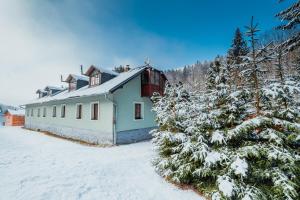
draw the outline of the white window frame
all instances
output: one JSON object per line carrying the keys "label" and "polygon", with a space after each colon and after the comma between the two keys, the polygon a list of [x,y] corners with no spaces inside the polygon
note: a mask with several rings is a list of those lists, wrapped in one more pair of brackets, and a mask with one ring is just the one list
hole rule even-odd
{"label": "white window frame", "polygon": [[[144,102],[133,102],[133,120],[136,121],[143,121],[145,117],[144,112]],[[135,119],[135,104],[141,104],[141,119]]]}
{"label": "white window frame", "polygon": [[[91,102],[90,105],[90,120],[95,121],[101,120],[100,119],[100,102],[98,101],[94,101],[96,102]],[[94,104],[98,104],[98,119],[92,119],[92,105]]]}
{"label": "white window frame", "polygon": [[[52,107],[52,116],[53,118],[57,117],[57,107],[58,106],[54,105]],[[55,117],[54,115],[54,111],[53,113],[54,110],[54,106],[55,108]]]}
{"label": "white window frame", "polygon": [[32,107],[31,110],[30,116],[33,117],[34,117],[34,109]]}
{"label": "white window frame", "polygon": [[101,72],[97,71],[96,74],[94,71],[90,77],[90,86],[93,86],[91,87],[95,86],[100,85],[101,81]]}
{"label": "white window frame", "polygon": [[[61,106],[60,113],[60,118],[66,118],[66,104],[62,104]],[[63,106],[65,106],[64,115],[63,117],[62,113],[62,110]]]}
{"label": "white window frame", "polygon": [[40,108],[38,108],[37,115],[37,117],[40,117]]}
{"label": "white window frame", "polygon": [[[77,103],[76,105],[75,118],[77,120],[82,120],[83,118],[83,104],[81,103]],[[77,113],[78,115],[77,111],[78,113],[78,105],[81,105],[81,118],[77,118]]]}

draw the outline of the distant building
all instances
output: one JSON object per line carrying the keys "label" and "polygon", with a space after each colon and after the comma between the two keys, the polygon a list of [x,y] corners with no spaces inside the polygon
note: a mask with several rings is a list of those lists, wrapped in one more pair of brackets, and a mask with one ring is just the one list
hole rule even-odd
{"label": "distant building", "polygon": [[18,110],[11,109],[7,109],[4,115],[5,117],[5,126],[24,126],[25,118],[25,110],[23,109],[16,109]]}
{"label": "distant building", "polygon": [[65,137],[84,141],[97,144],[103,143],[118,144],[130,143],[152,138],[149,131],[156,127],[155,118],[155,114],[151,111],[152,107],[152,102],[150,97],[156,92],[163,93],[166,80],[165,74],[147,64],[144,66],[129,70],[120,74],[112,71],[94,66],[92,66],[81,76],[71,74],[66,79],[61,81],[68,83],[68,89],[49,87],[42,90],[38,90],[39,98],[27,104],[26,105],[25,127],[30,129],[46,131]]}

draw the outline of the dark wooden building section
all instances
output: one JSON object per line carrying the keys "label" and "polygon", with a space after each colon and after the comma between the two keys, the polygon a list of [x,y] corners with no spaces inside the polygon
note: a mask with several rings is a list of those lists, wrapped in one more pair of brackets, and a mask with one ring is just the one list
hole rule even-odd
{"label": "dark wooden building section", "polygon": [[165,75],[162,72],[152,68],[147,68],[144,72],[143,70],[141,81],[141,96],[144,97],[150,97],[152,96],[154,92],[158,92],[161,95],[163,95],[164,90],[166,81],[167,80]]}

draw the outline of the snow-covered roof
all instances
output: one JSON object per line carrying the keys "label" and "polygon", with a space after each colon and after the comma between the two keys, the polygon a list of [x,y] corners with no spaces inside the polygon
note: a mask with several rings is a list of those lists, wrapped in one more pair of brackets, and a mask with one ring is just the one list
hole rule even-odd
{"label": "snow-covered roof", "polygon": [[98,70],[102,73],[105,73],[117,76],[118,75],[120,74],[111,70],[99,67],[93,65],[91,66],[90,66],[88,70],[87,70],[85,74],[87,75],[91,75],[90,74],[94,69]]}
{"label": "snow-covered roof", "polygon": [[38,93],[45,93],[47,92],[41,89],[39,89],[35,92]]}
{"label": "snow-covered roof", "polygon": [[7,112],[11,114],[12,115],[25,115],[25,110],[23,109],[16,109],[18,110],[11,109],[7,109]]}
{"label": "snow-covered roof", "polygon": [[60,90],[60,91],[65,89],[65,88],[53,86],[46,86],[44,90]]}
{"label": "snow-covered roof", "polygon": [[56,100],[60,100],[69,98],[73,98],[85,96],[98,95],[106,94],[110,92],[113,92],[121,86],[126,83],[130,80],[135,77],[143,71],[146,67],[144,66],[142,67],[135,68],[127,72],[125,72],[121,73],[117,76],[102,84],[97,86],[91,87],[89,87],[89,85],[83,87],[77,90],[71,91],[66,90],[52,96],[47,96],[42,98],[36,99],[31,102],[30,102],[26,104],[31,104],[47,102]]}
{"label": "snow-covered roof", "polygon": [[73,74],[70,74],[66,79],[65,81],[68,82],[73,78],[76,80],[82,80],[87,81],[90,79],[88,77],[84,76],[77,75]]}

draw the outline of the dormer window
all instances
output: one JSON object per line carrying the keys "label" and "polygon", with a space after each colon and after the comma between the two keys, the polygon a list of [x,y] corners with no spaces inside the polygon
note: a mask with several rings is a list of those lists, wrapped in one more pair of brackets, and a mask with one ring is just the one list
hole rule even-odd
{"label": "dormer window", "polygon": [[68,83],[69,86],[68,89],[69,92],[79,89],[89,84],[89,79],[87,77],[75,75],[76,74],[71,74],[65,79],[67,80],[63,80],[62,75],[61,78],[61,82],[65,82]]}
{"label": "dormer window", "polygon": [[83,74],[83,71],[82,74],[89,77],[89,85],[90,87],[100,85],[104,83],[105,82],[110,80],[118,75],[118,73],[110,71],[110,70],[105,69],[98,67],[96,67],[92,65],[86,72],[86,73]]}
{"label": "dormer window", "polygon": [[77,81],[73,81],[69,83],[69,91],[77,90],[76,89],[77,85],[76,82]]}
{"label": "dormer window", "polygon": [[47,92],[43,90],[40,90],[40,89],[35,92],[38,94],[38,98],[41,98],[47,95]]}
{"label": "dormer window", "polygon": [[100,84],[100,73],[96,73],[90,77],[90,86],[95,86]]}
{"label": "dormer window", "polygon": [[64,88],[51,86],[47,86],[47,88],[46,86],[44,90],[43,90],[45,94],[44,96],[50,96],[55,95],[64,90]]}

